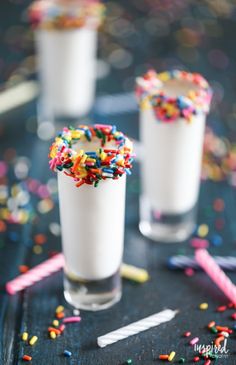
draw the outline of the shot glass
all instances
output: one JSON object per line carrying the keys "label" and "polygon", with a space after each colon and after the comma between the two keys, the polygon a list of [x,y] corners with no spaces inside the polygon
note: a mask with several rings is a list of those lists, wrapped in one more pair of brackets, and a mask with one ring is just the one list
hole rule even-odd
{"label": "shot glass", "polygon": [[212,93],[208,83],[200,74],[176,70],[159,74],[151,70],[142,77],[137,78],[137,87],[136,91],[140,106],[140,134],[143,147],[143,154],[141,164],[141,173],[142,191],[140,199],[140,231],[146,236],[157,241],[170,242],[183,241],[190,236],[195,227],[196,211],[200,182],[203,142],[206,116],[209,111]]}
{"label": "shot glass", "polygon": [[94,100],[95,91],[96,75],[97,30],[102,21],[104,13],[104,5],[97,0],[36,0],[30,8],[29,13],[29,17],[34,29],[37,60],[37,66],[41,92],[38,107],[38,118],[39,122],[49,121],[56,122],[61,122],[66,120],[73,124],[78,118],[87,114],[91,108]]}
{"label": "shot glass", "polygon": [[117,131],[115,126],[103,125],[86,126],[82,125],[75,129],[64,128],[53,144],[50,151],[50,167],[58,173],[58,183],[60,214],[62,233],[62,245],[65,258],[64,281],[64,291],[66,300],[74,306],[82,309],[95,311],[107,308],[120,300],[122,291],[120,275],[120,267],[122,260],[124,241],[125,202],[126,180],[126,174],[130,173],[132,158],[132,145],[129,139],[121,133]]}

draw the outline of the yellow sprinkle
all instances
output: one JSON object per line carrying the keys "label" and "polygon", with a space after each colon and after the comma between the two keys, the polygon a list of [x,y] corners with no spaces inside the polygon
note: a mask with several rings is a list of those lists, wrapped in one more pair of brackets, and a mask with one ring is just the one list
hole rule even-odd
{"label": "yellow sprinkle", "polygon": [[50,331],[50,333],[49,334],[51,339],[56,339],[57,336],[55,332],[54,331]]}
{"label": "yellow sprinkle", "polygon": [[207,310],[208,308],[208,303],[202,303],[199,305],[199,309],[203,310]]}
{"label": "yellow sprinkle", "polygon": [[53,320],[52,324],[54,327],[58,327],[59,325],[59,321],[57,320]]}
{"label": "yellow sprinkle", "polygon": [[168,359],[169,362],[171,362],[174,358],[176,354],[176,352],[172,351],[169,356]]}
{"label": "yellow sprinkle", "polygon": [[38,338],[37,336],[34,336],[30,339],[29,344],[32,346],[37,342]]}
{"label": "yellow sprinkle", "polygon": [[141,283],[143,283],[149,280],[149,275],[147,271],[143,269],[135,267],[135,266],[124,264],[122,264],[121,269],[121,273],[122,277],[127,279],[135,281]]}
{"label": "yellow sprinkle", "polygon": [[33,252],[36,254],[41,254],[43,250],[41,246],[39,245],[34,245],[33,248]]}
{"label": "yellow sprinkle", "polygon": [[102,161],[107,157],[107,154],[105,152],[101,152],[100,157]]}
{"label": "yellow sprinkle", "polygon": [[84,164],[87,158],[87,157],[86,153],[82,158],[80,162],[82,164]]}
{"label": "yellow sprinkle", "polygon": [[204,224],[201,224],[198,228],[197,235],[198,233],[198,236],[203,238],[203,237],[207,236],[208,232],[209,232],[209,228],[208,225]]}
{"label": "yellow sprinkle", "polygon": [[60,305],[56,308],[55,313],[59,314],[57,313],[59,313],[63,312],[65,308],[63,307],[65,306]]}
{"label": "yellow sprinkle", "polygon": [[167,72],[163,72],[159,74],[158,77],[161,81],[168,81],[170,78],[170,74]]}
{"label": "yellow sprinkle", "polygon": [[23,332],[22,336],[22,340],[25,341],[29,340],[28,339],[28,333],[27,332]]}

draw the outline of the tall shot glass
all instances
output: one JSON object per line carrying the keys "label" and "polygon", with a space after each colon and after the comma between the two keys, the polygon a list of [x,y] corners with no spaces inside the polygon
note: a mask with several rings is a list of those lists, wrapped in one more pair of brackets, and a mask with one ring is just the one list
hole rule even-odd
{"label": "tall shot glass", "polygon": [[39,122],[62,122],[66,120],[73,124],[78,118],[87,114],[91,108],[94,101],[96,78],[97,29],[102,21],[104,13],[104,5],[98,0],[36,0],[30,8],[29,13],[29,17],[34,29],[37,60],[38,77],[40,84],[40,99],[38,105],[38,118]]}
{"label": "tall shot glass", "polygon": [[206,115],[209,111],[212,93],[207,81],[199,74],[175,70],[158,74],[154,71],[150,70],[147,74],[137,79],[137,95],[140,106],[140,133],[143,150],[141,165],[141,173],[142,191],[140,201],[140,231],[146,236],[156,241],[173,242],[185,240],[194,231],[196,210],[199,191],[203,142]]}
{"label": "tall shot glass", "polygon": [[120,267],[122,260],[124,240],[125,201],[126,181],[126,173],[130,173],[132,158],[132,145],[128,138],[116,130],[115,126],[103,125],[95,125],[93,126],[81,126],[76,129],[64,128],[55,141],[51,148],[50,155],[50,167],[58,173],[59,202],[62,233],[62,245],[65,258],[64,281],[64,291],[66,300],[75,307],[88,310],[98,310],[107,308],[120,300],[122,291],[120,275]]}

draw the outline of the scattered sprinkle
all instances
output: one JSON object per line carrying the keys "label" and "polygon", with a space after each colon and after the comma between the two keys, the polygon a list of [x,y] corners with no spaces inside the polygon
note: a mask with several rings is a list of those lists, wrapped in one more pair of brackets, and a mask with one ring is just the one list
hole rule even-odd
{"label": "scattered sprinkle", "polygon": [[207,310],[208,308],[208,303],[202,303],[199,305],[199,309],[202,310]]}
{"label": "scattered sprinkle", "polygon": [[49,334],[50,338],[52,339],[56,339],[57,336],[55,332],[54,331],[50,331]]}
{"label": "scattered sprinkle", "polygon": [[72,352],[68,351],[69,350],[64,350],[64,353],[63,353],[65,357],[71,357],[72,356]]}
{"label": "scattered sprinkle", "polygon": [[53,320],[52,324],[54,325],[52,326],[58,327],[59,325],[59,321],[57,320]]}
{"label": "scattered sprinkle", "polygon": [[31,346],[36,345],[34,344],[38,341],[38,337],[37,336],[33,336],[29,341],[29,343]]}
{"label": "scattered sprinkle", "polygon": [[168,354],[161,354],[160,356],[159,354],[159,359],[162,360],[168,360],[169,356]]}
{"label": "scattered sprinkle", "polygon": [[176,352],[172,351],[169,355],[168,357],[168,361],[170,362],[175,358]]}
{"label": "scattered sprinkle", "polygon": [[191,332],[189,331],[188,331],[184,333],[184,337],[190,337],[191,336]]}
{"label": "scattered sprinkle", "polygon": [[22,335],[22,340],[24,341],[28,341],[28,333],[27,332],[23,332]]}
{"label": "scattered sprinkle", "polygon": [[59,314],[57,313],[59,313],[63,312],[65,308],[63,307],[65,306],[60,305],[56,308],[55,313]]}
{"label": "scattered sprinkle", "polygon": [[32,359],[32,357],[28,355],[23,355],[22,358],[23,361],[31,361]]}
{"label": "scattered sprinkle", "polygon": [[199,225],[197,232],[198,236],[202,238],[207,236],[208,232],[209,232],[209,228],[207,224],[203,224]]}
{"label": "scattered sprinkle", "polygon": [[199,342],[199,338],[197,337],[196,337],[192,339],[192,340],[188,343],[192,346]]}
{"label": "scattered sprinkle", "polygon": [[63,319],[63,323],[65,324],[72,323],[80,322],[81,321],[81,317],[79,316],[75,316],[71,317],[67,317]]}

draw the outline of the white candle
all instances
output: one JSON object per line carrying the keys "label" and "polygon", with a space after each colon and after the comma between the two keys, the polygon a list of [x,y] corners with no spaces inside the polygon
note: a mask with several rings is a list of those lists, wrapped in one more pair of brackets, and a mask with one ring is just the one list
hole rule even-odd
{"label": "white candle", "polygon": [[179,312],[168,309],[167,309],[155,314],[133,323],[104,335],[97,338],[97,343],[99,347],[104,347],[131,336],[139,333],[168,321],[172,320],[176,315]]}

